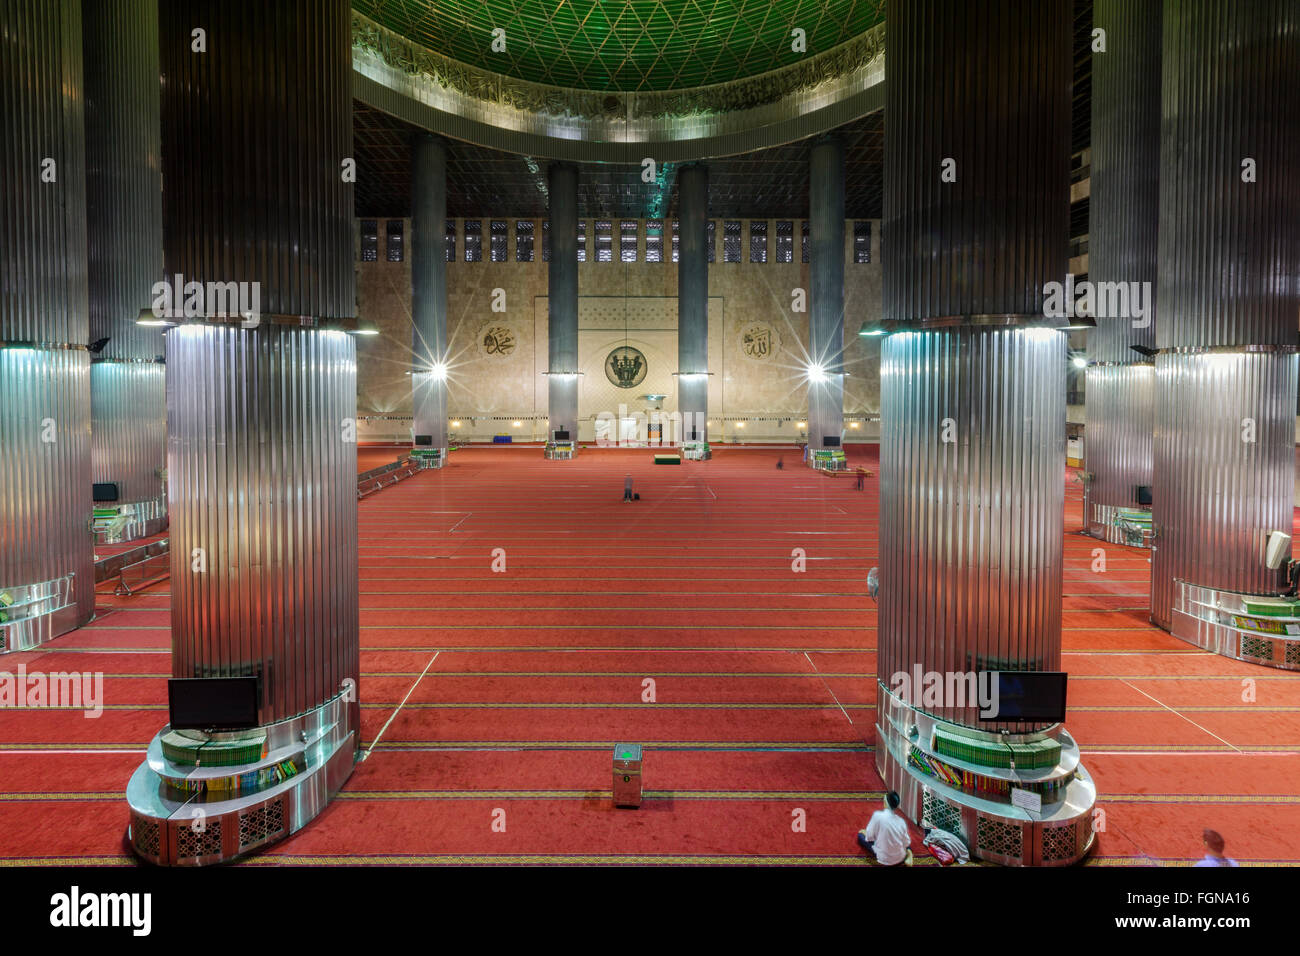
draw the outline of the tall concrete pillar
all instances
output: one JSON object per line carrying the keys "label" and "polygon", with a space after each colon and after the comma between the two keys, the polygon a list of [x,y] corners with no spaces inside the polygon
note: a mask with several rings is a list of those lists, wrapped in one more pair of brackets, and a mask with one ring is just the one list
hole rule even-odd
{"label": "tall concrete pillar", "polygon": [[1265,547],[1270,531],[1292,532],[1297,364],[1297,319],[1300,303],[1300,114],[1284,105],[1293,100],[1300,69],[1300,6],[1290,0],[1235,3],[1230,0],[1188,0],[1164,5],[1159,267],[1153,527],[1152,620],[1188,640],[1226,655],[1278,666],[1300,667],[1300,642],[1237,628],[1232,618],[1247,596],[1279,593],[1279,573],[1265,567]]}
{"label": "tall concrete pillar", "polygon": [[430,134],[418,134],[413,147],[412,219],[413,242],[411,251],[413,338],[413,360],[412,377],[414,432],[415,436],[429,436],[431,447],[445,452],[447,445],[447,342],[446,321],[447,299],[446,274],[446,152],[442,143]]}
{"label": "tall concrete pillar", "polygon": [[0,57],[0,163],[4,212],[0,219],[0,243],[5,259],[0,308],[0,598],[0,653],[29,648],[89,621],[94,608],[90,486],[90,411],[86,263],[84,100],[79,0],[15,0],[0,6],[0,32],[6,50]]}
{"label": "tall concrete pillar", "polygon": [[566,430],[577,441],[579,380],[578,333],[577,191],[578,175],[577,167],[566,163],[552,163],[548,171],[551,254],[548,270],[548,389],[549,431]]}
{"label": "tall concrete pillar", "polygon": [[1139,507],[1137,488],[1152,485],[1155,371],[1150,355],[1155,345],[1155,304],[1160,155],[1160,78],[1161,0],[1096,0],[1093,26],[1105,30],[1107,50],[1092,57],[1091,218],[1089,233],[1089,279],[1099,291],[1093,300],[1097,326],[1089,333],[1086,394],[1085,471],[1090,476],[1085,487],[1084,527],[1093,536],[1120,544],[1146,541],[1136,524],[1127,529],[1118,512]]}
{"label": "tall concrete pillar", "polygon": [[162,193],[159,99],[158,0],[107,0],[84,5],[83,22],[86,87],[88,262],[90,342],[107,341],[91,361],[92,442],[91,457],[93,482],[117,486],[117,499],[103,504],[118,511],[118,517],[97,527],[96,539],[110,544],[160,532],[166,525],[165,471],[166,425],[164,346],[162,329],[136,323],[141,312],[152,307],[153,285],[163,278]]}
{"label": "tall concrete pillar", "polygon": [[[356,464],[356,353],[352,244],[353,190],[340,174],[351,155],[350,16],[346,0],[285,0],[272,6],[253,0],[204,0],[160,7],[166,275],[190,288],[166,338],[173,677],[194,679],[252,678],[257,681],[256,726],[217,739],[200,729],[165,728],[128,786],[132,845],[140,856],[165,865],[200,865],[229,859],[286,836],[310,822],[350,774],[359,740]],[[192,774],[218,746],[226,751],[218,772],[196,794]],[[203,29],[207,52],[194,53],[195,29]],[[171,691],[181,704],[195,700],[189,689]]]}
{"label": "tall concrete pillar", "polygon": [[678,285],[678,408],[681,416],[683,441],[707,441],[708,396],[708,259],[707,255],[708,187],[708,170],[703,164],[691,164],[678,172],[679,240]]}
{"label": "tall concrete pillar", "polygon": [[[890,7],[890,54],[887,61],[884,226],[884,320],[895,332],[882,345],[881,541],[877,768],[910,817],[962,833],[977,858],[1013,865],[1066,865],[1092,846],[1091,810],[1096,791],[1064,726],[1049,719],[1011,720],[991,692],[997,673],[1060,670],[1065,418],[1065,321],[1045,316],[1046,283],[1063,282],[1067,266],[1071,19],[1069,5],[1017,0],[991,6],[951,5],[942,0],[905,0]],[[1010,804],[1010,788],[1027,786],[1006,764],[1009,758],[1017,768],[1043,770],[1031,786],[1042,798],[1042,812],[1031,816]]]}
{"label": "tall concrete pillar", "polygon": [[843,145],[833,135],[815,143],[811,150],[809,180],[810,266],[811,287],[809,320],[808,425],[809,448],[823,448],[826,437],[839,438],[843,433],[844,221],[844,164]]}

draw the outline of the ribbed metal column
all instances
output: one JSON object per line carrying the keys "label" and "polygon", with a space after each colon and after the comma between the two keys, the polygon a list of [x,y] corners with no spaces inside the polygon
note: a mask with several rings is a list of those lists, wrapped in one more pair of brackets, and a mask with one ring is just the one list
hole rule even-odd
{"label": "ribbed metal column", "polygon": [[[1092,56],[1092,106],[1089,253],[1089,279],[1095,285],[1121,283],[1128,290],[1129,315],[1097,315],[1097,327],[1088,335],[1087,424],[1085,435],[1085,469],[1092,477],[1085,491],[1085,528],[1096,537],[1123,542],[1123,531],[1114,524],[1115,509],[1137,507],[1136,488],[1152,485],[1152,444],[1155,376],[1150,360],[1131,347],[1155,348],[1155,303],[1159,193],[1161,0],[1096,0],[1093,27],[1105,30],[1106,51]],[[1131,295],[1139,289],[1145,314],[1137,317]]]}
{"label": "ribbed metal column", "polygon": [[[929,670],[984,660],[1008,668],[1042,668],[1059,661],[1064,439],[1064,335],[1056,330],[1013,329],[908,333],[886,338],[882,353],[882,550],[880,674],[887,676],[920,661]],[[903,324],[952,319],[969,324],[981,316],[1042,318],[1045,283],[1063,281],[1067,262],[1069,74],[1070,31],[1068,6],[1019,0],[989,8],[951,7],[933,0],[892,5],[885,120],[891,131],[886,150],[884,316]],[[956,182],[943,180],[946,159],[955,160]]]}
{"label": "ribbed metal column", "polygon": [[1163,137],[1160,190],[1157,392],[1152,619],[1163,628],[1171,627],[1179,580],[1203,587],[1254,593],[1276,592],[1277,576],[1263,566],[1263,545],[1269,530],[1292,531],[1297,324],[1300,298],[1300,113],[1280,106],[1293,100],[1300,71],[1300,6],[1290,0],[1266,0],[1245,4],[1224,0],[1185,0],[1166,3],[1163,14]]}
{"label": "ribbed metal column", "polygon": [[77,626],[90,618],[94,607],[90,488],[90,424],[86,262],[84,101],[80,3],[75,0],[14,0],[0,6],[0,33],[5,49],[0,58],[0,165],[1,245],[5,257],[3,290],[0,300],[0,569],[0,589],[14,602],[0,631],[0,650],[22,649]]}
{"label": "ribbed metal column", "polygon": [[108,340],[95,357],[91,375],[93,481],[117,483],[121,502],[130,504],[155,520],[132,523],[133,536],[155,530],[165,512],[164,485],[166,426],[162,329],[136,324],[141,310],[151,308],[153,285],[162,278],[162,191],[159,101],[158,0],[107,0],[85,6],[83,26],[87,96],[87,206],[89,265],[90,341]]}
{"label": "ribbed metal column", "polygon": [[[1065,367],[1064,335],[1054,330],[968,330],[905,332],[888,337],[882,367],[880,674],[885,678],[921,662],[923,671],[960,672],[975,670],[1058,670],[1060,663]],[[973,708],[926,710],[956,723],[979,727]]]}
{"label": "ribbed metal column", "polygon": [[1137,507],[1136,490],[1139,486],[1151,486],[1154,421],[1155,366],[1148,362],[1089,366],[1087,370],[1087,423],[1085,435],[1085,470],[1093,475],[1084,492],[1084,528],[1095,537],[1117,543],[1127,543],[1124,530],[1115,523],[1116,509]]}
{"label": "ribbed metal column", "polygon": [[678,320],[678,403],[684,440],[706,440],[708,409],[708,261],[707,255],[708,169],[700,163],[683,167],[678,173],[679,207]]}
{"label": "ribbed metal column", "polygon": [[[957,676],[989,671],[1039,671],[1060,669],[1066,335],[1043,314],[1047,282],[1063,282],[1067,266],[1071,6],[1018,0],[992,5],[952,5],[940,0],[903,0],[890,6],[890,54],[887,59],[884,230],[884,320],[895,332],[883,342],[877,768],[912,817],[961,828],[975,856],[1006,863],[1060,865],[1078,859],[1093,842],[1089,817],[1096,792],[1078,760],[1078,749],[1060,725],[980,720],[980,701],[949,691],[924,698],[916,681],[936,672],[942,689]],[[1042,777],[1058,786],[1031,822],[1004,797],[963,784],[946,786],[913,761],[947,763],[951,771],[1021,785],[991,764],[943,757],[928,733],[932,726],[951,734],[953,724],[985,749],[1023,742],[1061,746],[1057,765]],[[914,679],[908,692],[899,675]]]}
{"label": "ribbed metal column", "polygon": [[577,440],[579,372],[578,353],[577,167],[563,163],[552,163],[548,169],[551,254],[548,270],[548,402],[550,431],[567,430]]}
{"label": "ribbed metal column", "polygon": [[810,272],[809,355],[811,366],[808,376],[808,437],[810,449],[824,448],[825,437],[840,438],[843,429],[844,229],[844,165],[843,146],[837,138],[829,136],[813,145],[810,156],[809,189]]}
{"label": "ribbed metal column", "polygon": [[447,342],[446,321],[447,299],[446,272],[446,157],[444,145],[432,135],[419,134],[413,146],[412,231],[411,267],[412,271],[413,363],[412,377],[414,434],[431,436],[433,449],[447,449]]}
{"label": "ribbed metal column", "polygon": [[[187,281],[258,283],[262,317],[257,328],[241,328],[239,322],[183,325],[167,332],[168,486],[171,515],[173,672],[177,677],[261,674],[263,724],[316,708],[359,677],[356,514],[355,343],[350,335],[317,327],[355,315],[351,230],[353,191],[342,179],[343,161],[352,155],[348,4],[292,0],[274,3],[207,1],[161,7],[166,271]],[[193,29],[206,30],[207,53],[192,52]]]}
{"label": "ribbed metal column", "polygon": [[355,417],[355,342],[347,333],[271,327],[258,333],[194,324],[168,332],[168,441],[171,513],[173,674],[186,677],[261,674],[264,688],[263,723],[304,713],[338,693],[345,679],[358,679],[358,640],[355,444],[342,440],[341,423]]}

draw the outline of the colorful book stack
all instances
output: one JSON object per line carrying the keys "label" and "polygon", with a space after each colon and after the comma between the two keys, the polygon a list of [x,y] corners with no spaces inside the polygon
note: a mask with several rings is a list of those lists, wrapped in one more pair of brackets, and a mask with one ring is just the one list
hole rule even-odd
{"label": "colorful book stack", "polygon": [[985,798],[1010,802],[1010,792],[1013,787],[1037,793],[1048,803],[1054,802],[1057,794],[1065,789],[1073,778],[1073,772],[1055,780],[1038,782],[1017,782],[991,777],[953,767],[913,746],[909,753],[908,762],[911,767],[950,786]]}
{"label": "colorful book stack", "polygon": [[1284,636],[1295,636],[1300,635],[1300,625],[1280,620],[1273,620],[1233,615],[1231,621],[1235,627],[1245,630],[1249,630],[1264,634]]}
{"label": "colorful book stack", "polygon": [[272,786],[300,773],[302,769],[294,758],[269,767],[234,776],[201,780],[178,780],[169,778],[169,782],[173,788],[184,793],[195,794],[219,794],[224,798],[246,792],[257,792]]}

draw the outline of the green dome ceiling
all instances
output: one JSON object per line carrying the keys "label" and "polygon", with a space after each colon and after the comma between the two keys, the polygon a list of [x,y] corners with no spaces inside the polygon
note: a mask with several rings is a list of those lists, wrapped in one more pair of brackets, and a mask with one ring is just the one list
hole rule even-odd
{"label": "green dome ceiling", "polygon": [[[598,91],[672,90],[721,83],[765,73],[831,49],[883,21],[885,0],[352,0],[355,10],[415,43],[469,65],[533,82]],[[808,51],[799,54],[791,50],[794,28],[805,30]],[[492,52],[493,29],[505,30],[506,52]]]}

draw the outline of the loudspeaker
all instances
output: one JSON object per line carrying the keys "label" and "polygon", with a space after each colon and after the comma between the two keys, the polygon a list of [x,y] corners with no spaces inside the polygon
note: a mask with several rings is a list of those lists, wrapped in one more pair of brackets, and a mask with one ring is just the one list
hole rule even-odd
{"label": "loudspeaker", "polygon": [[1273,571],[1280,568],[1286,560],[1290,558],[1290,550],[1291,540],[1290,536],[1280,531],[1273,531],[1268,535],[1265,557],[1266,566]]}

